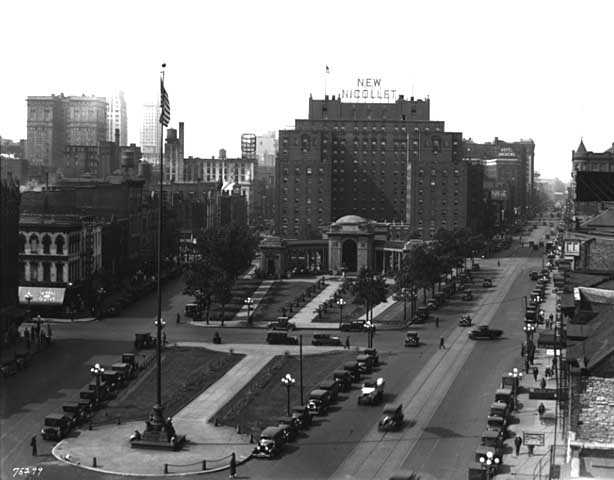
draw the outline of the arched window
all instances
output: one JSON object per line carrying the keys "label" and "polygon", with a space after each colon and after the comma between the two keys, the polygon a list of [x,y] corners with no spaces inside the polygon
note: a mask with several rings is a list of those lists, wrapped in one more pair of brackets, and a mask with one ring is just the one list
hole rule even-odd
{"label": "arched window", "polygon": [[63,276],[64,271],[63,264],[61,263],[56,263],[56,282],[61,283],[65,282],[64,281],[64,274]]}
{"label": "arched window", "polygon": [[32,234],[29,239],[30,247],[30,252],[33,253],[38,253],[39,241],[38,237],[36,234]]}
{"label": "arched window", "polygon": [[61,255],[65,254],[64,253],[64,248],[65,242],[64,237],[60,235],[60,236],[57,237],[55,242],[56,246],[56,254]]}
{"label": "arched window", "polygon": [[42,241],[43,251],[44,254],[49,254],[50,252],[50,248],[51,242],[52,244],[51,237],[47,234],[46,233],[43,237]]}

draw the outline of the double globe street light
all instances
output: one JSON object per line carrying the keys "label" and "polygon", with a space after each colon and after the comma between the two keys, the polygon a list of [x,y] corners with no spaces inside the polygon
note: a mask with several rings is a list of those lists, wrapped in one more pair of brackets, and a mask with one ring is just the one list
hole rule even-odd
{"label": "double globe street light", "polygon": [[368,319],[366,323],[365,321],[364,327],[367,329],[368,337],[368,348],[373,348],[373,336],[375,328],[375,324],[369,320]]}
{"label": "double globe street light", "polygon": [[286,386],[287,392],[287,415],[290,416],[290,388],[296,383],[296,379],[289,373],[287,373],[281,380],[282,385]]}
{"label": "double globe street light", "polygon": [[90,368],[90,372],[95,376],[96,382],[96,402],[100,404],[100,380],[105,370],[104,369],[99,363],[97,363],[92,367]]}
{"label": "double globe street light", "polygon": [[519,368],[513,367],[512,371],[508,372],[508,376],[512,379],[512,410],[516,410],[517,404],[517,398],[519,382],[523,375],[518,369]]}
{"label": "double globe street light", "polygon": [[244,302],[247,306],[247,320],[248,324],[251,323],[251,308],[254,302],[254,299],[250,297],[247,297],[244,301]]}
{"label": "double globe street light", "polygon": [[488,451],[485,456],[480,456],[479,461],[483,469],[486,473],[486,480],[491,480],[491,474],[494,473],[493,471],[500,462],[500,459],[494,455],[492,451]]}
{"label": "double globe street light", "polygon": [[336,302],[339,307],[339,329],[341,329],[342,323],[342,316],[343,306],[346,305],[346,301],[342,298],[339,298]]}

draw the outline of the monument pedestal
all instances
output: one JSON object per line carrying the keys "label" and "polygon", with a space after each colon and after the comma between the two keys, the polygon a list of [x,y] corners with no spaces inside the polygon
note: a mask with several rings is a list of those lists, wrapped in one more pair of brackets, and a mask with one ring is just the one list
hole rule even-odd
{"label": "monument pedestal", "polygon": [[169,450],[180,450],[185,442],[186,439],[184,435],[177,435],[173,426],[170,418],[165,420],[162,413],[162,407],[155,404],[146,423],[146,429],[141,433],[136,430],[130,440],[131,448],[149,448]]}

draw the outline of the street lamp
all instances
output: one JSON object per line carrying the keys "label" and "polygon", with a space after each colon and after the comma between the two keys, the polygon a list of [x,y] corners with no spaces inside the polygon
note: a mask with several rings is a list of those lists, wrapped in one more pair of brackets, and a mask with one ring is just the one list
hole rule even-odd
{"label": "street lamp", "polygon": [[403,320],[405,326],[407,323],[407,294],[409,293],[409,289],[407,288],[403,288],[402,287],[401,292],[403,296]]}
{"label": "street lamp", "polygon": [[281,383],[286,387],[287,391],[287,415],[290,416],[290,388],[295,384],[296,380],[290,373],[288,373],[283,377],[281,379]]}
{"label": "street lamp", "polygon": [[526,322],[523,328],[525,332],[527,341],[527,348],[530,341],[532,341],[533,337],[533,333],[535,329],[535,325],[534,324],[530,322]]}
{"label": "street lamp", "polygon": [[512,388],[512,409],[516,411],[516,405],[517,401],[516,397],[518,392],[518,388],[519,382],[523,374],[515,366],[512,371],[508,372],[508,376],[513,379]]}
{"label": "street lamp", "polygon": [[247,297],[244,301],[244,302],[247,306],[247,322],[250,323],[251,323],[251,306],[253,305],[254,301],[251,297]]}
{"label": "street lamp", "polygon": [[497,457],[495,457],[492,451],[487,451],[485,456],[480,456],[479,460],[483,470],[486,472],[486,480],[490,480],[493,472],[494,467],[500,463],[500,459]]}
{"label": "street lamp", "polygon": [[336,303],[339,307],[339,329],[341,329],[342,323],[342,313],[343,307],[346,303],[346,302],[343,298],[339,298]]}
{"label": "street lamp", "polygon": [[368,348],[373,348],[373,332],[375,328],[375,324],[369,320],[364,324],[365,328],[367,328],[368,336]]}
{"label": "street lamp", "polygon": [[28,291],[25,295],[24,297],[27,302],[28,308],[28,316],[30,319],[31,321],[31,309],[30,305],[33,298],[33,297],[30,291]]}
{"label": "street lamp", "polygon": [[96,382],[96,402],[99,403],[100,401],[100,379],[102,375],[104,372],[104,370],[99,363],[97,363],[92,367],[90,368],[90,372],[95,376]]}

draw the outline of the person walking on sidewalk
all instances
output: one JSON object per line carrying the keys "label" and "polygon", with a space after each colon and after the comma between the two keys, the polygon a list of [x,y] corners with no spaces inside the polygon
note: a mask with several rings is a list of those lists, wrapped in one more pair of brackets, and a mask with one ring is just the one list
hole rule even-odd
{"label": "person walking on sidewalk", "polygon": [[538,378],[539,371],[538,367],[535,366],[533,369],[533,373],[534,379],[536,382]]}
{"label": "person walking on sidewalk", "polygon": [[542,390],[546,388],[546,381],[544,377],[543,376],[540,382],[540,386]]}
{"label": "person walking on sidewalk", "polygon": [[447,348],[445,346],[444,337],[441,337],[440,340],[439,349],[443,349]]}
{"label": "person walking on sidewalk", "polygon": [[514,442],[515,447],[516,457],[518,457],[520,452],[520,448],[522,443],[522,438],[519,436],[521,435],[516,435]]}
{"label": "person walking on sidewalk", "polygon": [[345,347],[343,348],[350,350],[350,336],[347,336],[345,342]]}
{"label": "person walking on sidewalk", "polygon": [[229,473],[229,478],[234,479],[236,478],[236,459],[234,451],[231,455]]}
{"label": "person walking on sidewalk", "polygon": [[31,440],[30,445],[32,448],[32,456],[37,456],[37,444],[36,435],[34,435]]}

